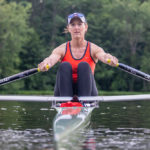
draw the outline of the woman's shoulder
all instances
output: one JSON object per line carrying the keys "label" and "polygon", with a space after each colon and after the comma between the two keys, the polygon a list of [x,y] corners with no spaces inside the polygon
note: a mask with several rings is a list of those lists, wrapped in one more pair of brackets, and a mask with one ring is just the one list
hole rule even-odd
{"label": "woman's shoulder", "polygon": [[67,42],[64,43],[55,48],[52,52],[54,54],[61,55],[61,58],[64,57],[66,50],[66,46]]}
{"label": "woman's shoulder", "polygon": [[65,51],[66,47],[66,43],[64,43],[60,45],[53,50],[55,52],[61,52]]}
{"label": "woman's shoulder", "polygon": [[91,52],[95,53],[95,52],[99,51],[103,51],[103,48],[91,42],[90,41],[91,45]]}

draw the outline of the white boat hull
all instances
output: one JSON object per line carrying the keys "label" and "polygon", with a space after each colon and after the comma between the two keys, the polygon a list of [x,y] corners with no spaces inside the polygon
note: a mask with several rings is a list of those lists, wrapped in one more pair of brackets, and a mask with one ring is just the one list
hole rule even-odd
{"label": "white boat hull", "polygon": [[[70,108],[56,108],[57,112],[58,112],[55,117],[53,124],[54,138],[56,146],[56,149],[69,149],[70,146],[72,150],[74,148],[79,150],[81,148],[80,145],[81,139],[83,142],[83,138],[82,134],[83,132],[90,123],[91,114],[92,110],[96,107],[72,107]],[[69,109],[67,110],[72,109],[80,109],[80,111],[79,113],[75,115],[71,114],[72,115],[67,114],[63,114],[63,111]],[[79,146],[78,148],[76,147]]]}

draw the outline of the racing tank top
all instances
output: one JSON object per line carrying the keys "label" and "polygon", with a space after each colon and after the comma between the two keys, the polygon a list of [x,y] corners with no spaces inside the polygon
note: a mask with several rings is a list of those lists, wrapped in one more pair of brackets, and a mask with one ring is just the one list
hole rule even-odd
{"label": "racing tank top", "polygon": [[91,56],[91,51],[90,42],[87,42],[87,45],[84,53],[82,57],[79,59],[74,58],[72,54],[70,42],[68,41],[66,44],[66,49],[65,56],[63,58],[61,62],[69,62],[71,64],[72,68],[72,74],[73,82],[76,83],[77,81],[78,76],[77,73],[78,64],[81,62],[87,62],[89,65],[93,74],[94,74],[95,67],[96,63],[95,62]]}

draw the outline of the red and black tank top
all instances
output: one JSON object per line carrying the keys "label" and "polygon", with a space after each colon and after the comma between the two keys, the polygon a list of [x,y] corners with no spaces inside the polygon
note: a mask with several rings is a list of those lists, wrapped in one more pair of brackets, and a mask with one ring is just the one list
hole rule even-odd
{"label": "red and black tank top", "polygon": [[95,62],[91,56],[91,51],[90,42],[87,42],[87,45],[84,53],[82,57],[79,59],[74,58],[72,54],[70,42],[67,42],[66,45],[66,50],[65,55],[62,60],[61,62],[69,62],[71,64],[72,68],[72,77],[74,82],[77,82],[77,78],[78,78],[77,72],[78,64],[81,62],[87,62],[89,65],[93,74],[94,74],[95,67],[96,63]]}

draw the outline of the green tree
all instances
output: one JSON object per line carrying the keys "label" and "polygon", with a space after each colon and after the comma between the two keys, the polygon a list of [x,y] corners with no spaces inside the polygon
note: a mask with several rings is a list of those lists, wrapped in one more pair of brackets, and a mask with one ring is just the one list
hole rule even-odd
{"label": "green tree", "polygon": [[[150,33],[149,35],[150,0],[96,0],[62,0],[21,0],[7,0],[8,4],[6,1],[2,0],[0,4],[0,26],[3,28],[0,28],[0,63],[2,64],[0,68],[1,77],[3,77],[21,71],[35,67],[46,57],[50,55],[51,51],[60,44],[70,39],[69,34],[64,34],[63,31],[67,24],[66,19],[67,15],[73,12],[81,12],[86,14],[89,28],[86,35],[86,39],[102,47],[105,51],[110,53],[119,58],[119,61],[146,72],[149,73],[148,60],[149,52],[148,50],[150,46],[149,41]],[[95,75],[97,84],[99,89],[108,90],[144,90],[148,89],[147,83],[143,81],[119,70],[106,65],[99,62],[97,65]],[[53,90],[55,82],[55,78],[58,65],[52,68],[46,73],[41,73],[27,79],[15,83],[18,85],[22,82],[22,89],[44,90],[48,89]],[[10,53],[11,50],[13,49],[13,53]],[[12,35],[4,38],[7,35]],[[9,63],[7,58],[10,58]]]}
{"label": "green tree", "polygon": [[[97,39],[97,43],[101,42],[102,47],[107,51],[111,53],[116,55],[119,59],[119,60],[132,66],[139,69],[142,69],[140,65],[141,63],[141,59],[142,51],[143,46],[145,43],[145,33],[147,32],[147,28],[146,27],[149,21],[149,8],[150,4],[149,1],[147,2],[140,3],[139,1],[135,0],[132,1],[128,0],[116,0],[112,1],[103,1],[102,8],[101,10],[97,11],[96,15],[91,12],[88,16],[90,19],[92,23],[91,27],[91,32],[95,33],[94,34],[89,36],[93,37],[94,40],[94,35],[96,35]],[[125,89],[134,90],[143,88],[142,87],[142,81],[123,73],[116,75],[115,71],[111,76],[112,77],[110,78],[115,79],[108,83],[110,88],[115,90],[118,86],[120,90],[120,83],[124,83],[121,86]],[[105,69],[103,68],[98,72],[101,72]],[[105,72],[107,75],[109,70]],[[123,82],[124,79],[127,82]],[[107,85],[107,81],[105,84]],[[120,82],[117,81],[119,80]]]}
{"label": "green tree", "polygon": [[[8,3],[4,0],[1,0],[0,3],[0,67],[0,78],[2,78],[18,72],[19,70],[20,61],[19,54],[22,50],[22,48],[24,45],[28,40],[29,33],[31,33],[34,31],[33,29],[29,27],[28,22],[29,14],[31,7],[31,5],[30,4],[26,2],[20,3],[12,2]],[[7,88],[17,89],[21,87],[23,87],[23,82],[17,83],[17,82],[14,84],[12,84],[8,86],[3,86],[3,89],[9,89]]]}

